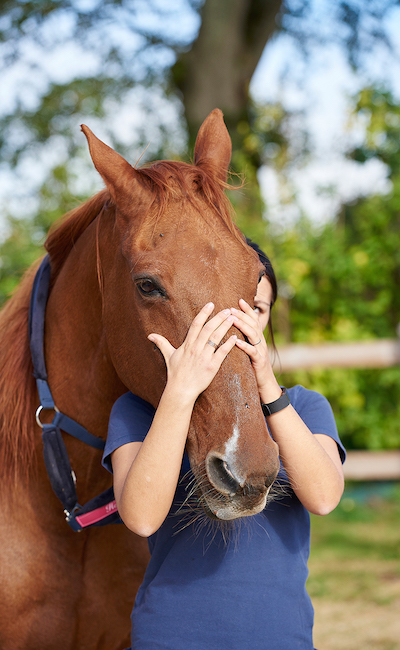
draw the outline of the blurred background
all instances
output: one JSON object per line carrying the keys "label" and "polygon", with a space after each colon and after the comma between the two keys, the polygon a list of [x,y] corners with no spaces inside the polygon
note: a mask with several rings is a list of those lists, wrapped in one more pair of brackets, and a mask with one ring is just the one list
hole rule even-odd
{"label": "blurred background", "polygon": [[[400,419],[399,325],[400,310],[400,0],[134,0],[3,0],[0,4],[0,303],[5,301],[28,265],[43,252],[42,245],[48,228],[60,216],[103,187],[89,157],[80,126],[82,122],[134,164],[161,158],[189,159],[199,125],[214,107],[222,109],[233,143],[232,171],[245,179],[243,189],[230,192],[239,227],[269,254],[277,272],[280,297],[272,313],[280,356],[274,365],[282,385],[299,383],[323,393],[331,402],[343,442],[349,450],[368,452],[373,465],[363,473],[350,471],[346,495],[336,512],[322,520],[313,518],[313,547],[309,588],[316,608],[316,645],[321,650],[373,648],[381,650],[400,648],[399,478]],[[373,472],[379,459],[388,463],[378,472]],[[385,471],[393,460],[399,468]]]}

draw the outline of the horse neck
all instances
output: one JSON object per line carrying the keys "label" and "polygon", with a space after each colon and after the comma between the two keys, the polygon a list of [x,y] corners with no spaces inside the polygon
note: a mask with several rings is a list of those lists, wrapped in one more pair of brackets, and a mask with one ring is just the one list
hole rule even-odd
{"label": "horse neck", "polygon": [[50,387],[57,407],[64,413],[77,421],[95,435],[106,438],[109,413],[114,402],[126,389],[118,378],[109,356],[102,320],[102,302],[97,271],[96,224],[92,223],[78,240],[68,256],[54,284],[48,302],[46,313],[45,343],[46,361]]}

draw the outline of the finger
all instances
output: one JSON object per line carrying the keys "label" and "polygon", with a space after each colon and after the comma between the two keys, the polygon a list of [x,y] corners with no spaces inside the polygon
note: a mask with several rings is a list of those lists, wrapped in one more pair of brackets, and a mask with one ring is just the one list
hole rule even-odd
{"label": "finger", "polygon": [[254,316],[254,310],[244,299],[240,299],[239,301],[239,305],[242,310],[242,311],[251,316]]}
{"label": "finger", "polygon": [[259,352],[256,346],[250,344],[243,340],[238,338],[235,343],[237,347],[246,352],[253,362],[260,358]]}
{"label": "finger", "polygon": [[205,305],[195,317],[192,322],[190,326],[187,334],[185,340],[186,342],[191,343],[196,340],[202,328],[211,314],[214,308],[214,303],[210,302]]}
{"label": "finger", "polygon": [[[215,329],[207,328],[205,329],[205,333],[207,333],[207,338],[206,344],[211,342],[217,345],[220,343],[227,333],[232,327],[234,323],[234,318],[229,312],[229,315],[225,316],[225,320],[219,325]],[[209,331],[209,335],[207,332]]]}
{"label": "finger", "polygon": [[205,345],[210,338],[213,341],[219,343],[233,324],[233,319],[230,309],[224,309],[204,324],[204,325],[198,335],[198,340],[201,345]]}
{"label": "finger", "polygon": [[154,333],[150,333],[147,338],[156,345],[161,352],[166,362],[167,362],[175,350],[175,349],[166,338],[161,335]]}
{"label": "finger", "polygon": [[238,301],[247,307],[244,308],[246,310],[233,308],[231,310],[232,313],[254,327],[256,327],[259,325],[258,316],[254,309],[249,306],[245,301]]}
{"label": "finger", "polygon": [[236,335],[232,335],[229,339],[222,344],[215,352],[214,357],[218,363],[218,368],[222,363],[223,361],[235,345],[238,339]]}
{"label": "finger", "polygon": [[233,323],[237,329],[239,329],[249,340],[252,345],[256,345],[263,339],[263,335],[259,326],[258,322],[248,322],[248,320],[234,314],[233,319]]}

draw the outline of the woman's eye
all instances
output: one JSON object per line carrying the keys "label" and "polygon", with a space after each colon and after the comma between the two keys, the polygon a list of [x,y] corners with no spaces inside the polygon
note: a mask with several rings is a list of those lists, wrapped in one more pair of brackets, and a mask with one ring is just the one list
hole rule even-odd
{"label": "woman's eye", "polygon": [[260,311],[259,307],[256,307],[256,305],[253,309],[254,312],[259,313],[260,313]]}

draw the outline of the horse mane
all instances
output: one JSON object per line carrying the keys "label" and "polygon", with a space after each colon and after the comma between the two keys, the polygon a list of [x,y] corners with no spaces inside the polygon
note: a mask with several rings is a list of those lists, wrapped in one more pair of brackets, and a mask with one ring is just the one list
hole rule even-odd
{"label": "horse mane", "polygon": [[0,465],[7,477],[16,481],[20,477],[22,469],[27,477],[34,453],[32,435],[34,427],[36,388],[29,346],[28,325],[29,302],[34,276],[39,263],[35,263],[25,274],[16,292],[1,311],[0,318]]}
{"label": "horse mane", "polygon": [[[35,274],[39,264],[39,260],[28,269],[17,290],[0,312],[0,464],[7,477],[16,481],[22,478],[28,478],[35,452],[33,435],[35,426],[35,410],[37,402],[36,384],[33,375],[28,329],[30,295]],[[196,206],[196,199],[203,199],[209,207],[216,211],[230,232],[244,244],[244,238],[232,221],[232,207],[224,191],[230,185],[219,179],[209,163],[197,166],[177,161],[160,161],[136,170],[139,180],[153,192],[153,200],[150,207],[156,206],[155,217],[161,215],[165,209],[169,200],[183,196]],[[104,189],[84,203],[66,214],[59,223],[52,227],[45,243],[45,247],[51,259],[52,285],[75,242],[106,206],[112,204],[108,190]]]}
{"label": "horse mane", "polygon": [[50,230],[45,243],[45,247],[50,257],[51,262],[52,284],[58,275],[64,262],[74,245],[81,235],[99,214],[110,198],[110,196],[107,190],[103,190],[76,208],[65,214]]}
{"label": "horse mane", "polygon": [[[28,478],[35,452],[33,435],[35,426],[35,412],[37,405],[37,395],[30,350],[28,327],[30,297],[34,278],[40,259],[29,268],[15,292],[0,312],[0,465],[8,479],[15,482],[23,478]],[[59,225],[54,227],[48,236],[45,246],[51,258],[52,270],[52,282],[58,274],[69,252],[79,237],[99,213],[109,197],[108,191],[104,190],[77,208],[66,214]]]}

